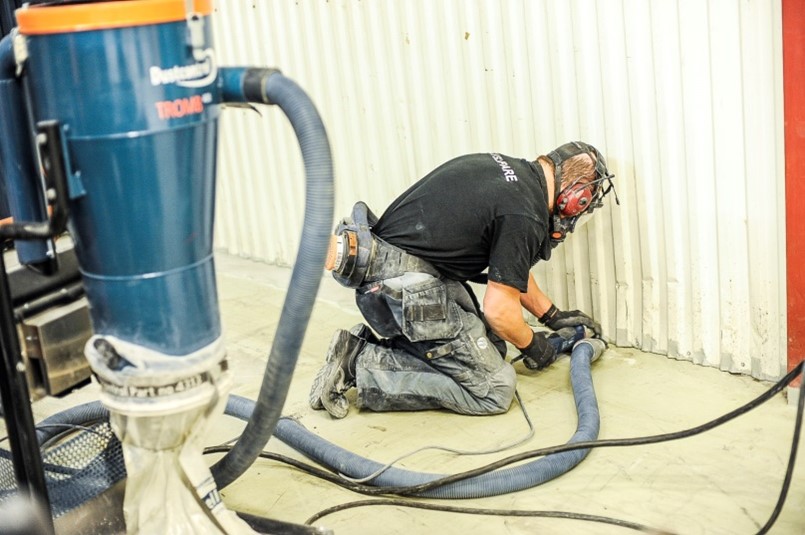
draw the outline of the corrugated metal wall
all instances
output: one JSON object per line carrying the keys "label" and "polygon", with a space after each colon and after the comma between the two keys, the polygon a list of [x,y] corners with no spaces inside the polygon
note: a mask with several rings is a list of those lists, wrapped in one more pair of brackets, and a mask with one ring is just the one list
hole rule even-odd
{"label": "corrugated metal wall", "polygon": [[[438,164],[463,152],[492,151],[533,158],[568,140],[583,139],[603,150],[615,175],[621,206],[608,206],[558,250],[551,262],[534,268],[540,283],[560,307],[581,308],[599,319],[612,342],[761,378],[778,377],[785,366],[785,245],[780,25],[780,0],[394,0],[218,0],[214,22],[221,64],[275,66],[302,85],[316,103],[327,126],[335,159],[337,216],[345,215],[359,197],[380,213],[396,194]],[[302,217],[304,182],[298,148],[281,110],[266,107],[258,112],[228,109],[222,122],[216,245],[228,252],[280,264],[293,263]]]}

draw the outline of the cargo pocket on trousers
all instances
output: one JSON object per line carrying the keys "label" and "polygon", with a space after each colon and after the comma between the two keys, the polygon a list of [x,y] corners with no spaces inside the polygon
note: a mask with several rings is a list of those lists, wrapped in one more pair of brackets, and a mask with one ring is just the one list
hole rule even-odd
{"label": "cargo pocket on trousers", "polygon": [[438,279],[429,275],[418,273],[405,274],[413,280],[403,285],[403,299],[402,303],[403,323],[403,332],[408,339],[413,342],[432,340],[450,339],[460,334],[462,323],[455,303],[447,300],[447,293],[444,284]]}

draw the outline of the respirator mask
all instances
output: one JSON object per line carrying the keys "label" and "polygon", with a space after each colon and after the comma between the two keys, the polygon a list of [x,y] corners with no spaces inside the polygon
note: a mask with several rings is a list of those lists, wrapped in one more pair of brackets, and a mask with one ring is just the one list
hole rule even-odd
{"label": "respirator mask", "polygon": [[[603,199],[610,191],[614,193],[617,205],[619,201],[612,180],[615,176],[608,171],[604,158],[594,146],[581,142],[573,142],[562,145],[547,155],[554,165],[555,189],[557,193],[555,198],[550,231],[551,248],[554,248],[565,240],[567,234],[584,225],[590,218],[595,209],[603,206]],[[562,164],[569,159],[581,154],[589,154],[595,164],[595,175],[591,181],[581,177],[560,190],[562,179]]]}

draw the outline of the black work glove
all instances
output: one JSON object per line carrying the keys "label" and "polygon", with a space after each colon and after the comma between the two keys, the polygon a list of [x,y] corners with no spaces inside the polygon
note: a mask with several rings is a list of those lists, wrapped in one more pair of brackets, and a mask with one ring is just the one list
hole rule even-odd
{"label": "black work glove", "polygon": [[601,337],[601,329],[600,324],[596,322],[586,314],[578,310],[566,311],[561,311],[554,306],[556,305],[552,305],[544,315],[539,318],[540,323],[554,330],[581,325],[594,331],[596,337]]}
{"label": "black work glove", "polygon": [[538,332],[534,332],[530,343],[527,347],[520,349],[523,359],[523,363],[528,369],[535,370],[540,370],[548,366],[556,360],[557,352],[553,345],[549,342],[545,333]]}

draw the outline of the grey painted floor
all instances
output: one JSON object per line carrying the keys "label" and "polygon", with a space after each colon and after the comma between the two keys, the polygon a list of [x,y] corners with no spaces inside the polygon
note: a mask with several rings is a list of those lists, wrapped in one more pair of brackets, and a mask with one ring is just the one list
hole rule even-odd
{"label": "grey painted floor", "polygon": [[[781,394],[755,411],[710,432],[684,440],[639,447],[596,449],[572,472],[531,490],[484,499],[429,503],[476,508],[563,511],[610,517],[680,534],[755,534],[771,515],[781,487],[793,433],[795,407]],[[516,403],[507,414],[490,417],[466,417],[445,412],[391,413],[352,412],[343,420],[332,420],[326,413],[309,409],[306,396],[313,376],[321,364],[333,330],[352,326],[361,319],[353,304],[351,293],[325,276],[283,413],[300,419],[307,428],[345,448],[383,463],[428,445],[481,451],[518,441],[529,431]],[[667,433],[702,424],[751,400],[769,387],[766,383],[629,349],[611,347],[592,368],[601,414],[601,438],[620,438]],[[230,360],[236,376],[235,393],[249,397],[256,396],[291,271],[221,254],[217,259],[221,312]],[[389,506],[374,506],[347,510],[321,519],[316,525],[352,535],[363,534],[571,533],[586,534],[630,533],[630,529],[605,524],[553,518],[526,518],[462,515]],[[505,453],[485,456],[460,456],[427,450],[402,461],[399,466],[412,470],[439,473],[451,473],[472,468],[513,453],[566,442],[575,430],[576,414],[568,379],[568,359],[564,359],[545,372],[533,374],[521,369],[519,391],[536,430],[532,440]],[[223,491],[224,502],[233,509],[300,524],[318,511],[337,504],[368,499],[271,461],[258,460],[244,476]],[[800,454],[786,506],[771,533],[805,534],[805,455]],[[98,387],[91,385],[63,399],[44,399],[34,404],[36,419],[94,397]],[[210,445],[234,437],[243,424],[222,416]],[[294,455],[291,449],[272,439],[269,449]]]}

